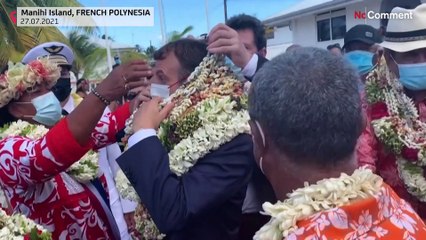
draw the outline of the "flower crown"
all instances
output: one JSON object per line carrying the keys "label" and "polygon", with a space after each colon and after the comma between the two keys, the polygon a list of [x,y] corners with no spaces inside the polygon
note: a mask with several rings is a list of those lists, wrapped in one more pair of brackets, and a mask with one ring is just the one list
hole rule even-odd
{"label": "flower crown", "polygon": [[14,64],[9,62],[9,67],[8,71],[4,74],[0,75],[0,108],[4,107],[13,99],[17,100],[27,91],[37,85],[45,84],[50,87],[54,85],[60,76],[60,68],[56,64],[52,62],[47,58],[35,60],[26,65],[20,63]]}

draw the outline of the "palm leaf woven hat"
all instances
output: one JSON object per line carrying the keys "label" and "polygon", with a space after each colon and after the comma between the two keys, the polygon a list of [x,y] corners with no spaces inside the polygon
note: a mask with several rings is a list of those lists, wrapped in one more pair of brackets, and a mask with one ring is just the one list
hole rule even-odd
{"label": "palm leaf woven hat", "polygon": [[401,17],[400,19],[389,19],[387,30],[385,35],[384,40],[380,45],[388,49],[398,52],[407,52],[418,49],[426,48],[426,3],[420,5],[414,9],[406,9],[398,7],[394,8],[391,13],[397,15]]}

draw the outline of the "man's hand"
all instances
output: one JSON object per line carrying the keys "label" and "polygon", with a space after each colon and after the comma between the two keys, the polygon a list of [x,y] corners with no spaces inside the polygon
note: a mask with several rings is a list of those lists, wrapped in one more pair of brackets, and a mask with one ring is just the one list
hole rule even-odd
{"label": "man's hand", "polygon": [[146,85],[146,83],[142,79],[152,76],[152,70],[146,61],[136,60],[124,65],[121,65],[113,70],[99,85],[96,89],[100,95],[111,101],[116,100],[123,96],[129,91],[135,88]]}
{"label": "man's hand", "polygon": [[133,131],[136,132],[141,129],[158,129],[160,124],[169,114],[174,107],[174,103],[168,103],[164,108],[160,110],[160,106],[159,105],[162,100],[160,97],[156,97],[151,100],[146,102],[143,102],[139,109],[135,114],[133,122]]}
{"label": "man's hand", "polygon": [[208,46],[207,48],[209,52],[214,53],[224,54],[228,55],[236,66],[243,68],[247,65],[253,55],[253,54],[248,51],[240,40],[238,34],[235,30],[224,24],[217,24],[211,31],[208,37]]}
{"label": "man's hand", "polygon": [[130,105],[130,112],[133,112],[141,103],[150,101],[152,98],[150,94],[150,86],[148,85],[144,86],[142,86],[134,89],[133,88],[132,93],[137,94],[135,98],[131,100]]}

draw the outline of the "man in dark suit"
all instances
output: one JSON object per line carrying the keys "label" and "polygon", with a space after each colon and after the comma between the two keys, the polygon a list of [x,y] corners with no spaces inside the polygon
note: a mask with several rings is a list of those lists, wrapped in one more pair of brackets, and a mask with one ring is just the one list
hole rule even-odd
{"label": "man in dark suit", "polygon": [[[249,82],[245,84],[250,85],[251,80],[257,71],[261,68],[264,63],[268,61],[265,57],[266,55],[266,45],[265,30],[260,20],[252,16],[241,14],[231,17],[225,24],[219,24],[213,28],[209,35],[208,40],[209,41],[208,50],[213,53],[223,53],[230,57],[234,64],[242,69],[241,72]],[[241,240],[252,239],[257,230],[269,221],[269,217],[260,214],[263,202],[269,202],[276,203],[276,198],[273,189],[269,182],[257,166],[255,164],[253,174],[250,180],[243,206],[242,225],[241,223],[239,238]]]}
{"label": "man in dark suit", "polygon": [[[128,150],[118,159],[118,163],[140,197],[160,231],[167,235],[167,239],[190,240],[188,239],[217,240],[238,239],[242,206],[248,183],[252,173],[254,161],[252,150],[252,141],[250,136],[246,134],[240,135],[202,158],[185,174],[179,177],[170,171],[168,154],[157,137],[155,130],[171,109],[169,104],[159,112],[159,100],[155,98],[150,101],[144,102],[135,116],[133,128],[135,133],[128,140]],[[154,56],[156,63],[152,70],[153,75],[149,82],[169,86],[170,93],[174,92],[177,87],[175,83],[179,83],[191,73],[207,53],[205,44],[192,39],[183,39],[168,44],[160,49]]]}
{"label": "man in dark suit", "polygon": [[251,81],[254,75],[261,67],[264,63],[268,61],[265,57],[267,52],[266,47],[265,29],[260,20],[252,16],[244,14],[240,14],[231,18],[224,24],[217,24],[210,32],[208,39],[208,52],[225,54],[230,57],[233,63],[237,66],[241,68],[241,71],[245,78]]}

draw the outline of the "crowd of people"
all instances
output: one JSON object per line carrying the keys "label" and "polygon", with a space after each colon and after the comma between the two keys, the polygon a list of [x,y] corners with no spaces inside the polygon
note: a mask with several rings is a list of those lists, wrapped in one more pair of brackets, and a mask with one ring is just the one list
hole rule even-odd
{"label": "crowd of people", "polygon": [[[246,239],[267,240],[290,239],[426,239],[426,102],[426,5],[417,0],[401,1],[382,0],[381,10],[394,13],[412,13],[413,19],[402,21],[394,19],[383,20],[379,29],[364,24],[356,25],[346,32],[343,46],[333,44],[324,49],[294,44],[282,54],[270,60],[266,59],[266,43],[264,26],[257,18],[243,14],[232,17],[224,24],[217,24],[204,39],[186,38],[167,43],[154,53],[155,65],[142,59],[123,64],[118,60],[109,74],[96,88],[90,89],[88,79],[78,79],[76,92],[72,92],[70,75],[74,59],[73,50],[61,42],[44,43],[27,52],[20,63],[8,66],[0,77],[0,190],[0,209],[10,216],[21,215],[33,221],[51,234],[51,239],[151,239],[139,233],[138,209],[143,205],[161,235],[154,239]],[[235,123],[239,131],[230,140],[197,155],[194,163],[184,165],[181,173],[169,164],[175,160],[169,145],[177,139],[165,139],[158,130],[174,109],[183,108],[172,101],[162,101],[180,93],[199,75],[215,81],[223,69],[211,75],[202,75],[203,68],[212,68],[213,56],[223,56],[248,95],[247,102],[239,105],[238,110],[247,113],[247,121]],[[137,193],[140,203],[121,195],[116,176],[121,170]],[[0,237],[6,239],[20,232],[16,229],[7,234],[4,215],[0,214]],[[199,126],[204,119],[200,116],[190,117],[191,124]],[[216,141],[215,137],[198,134],[200,139]],[[215,107],[211,105],[200,109],[208,111]]]}

